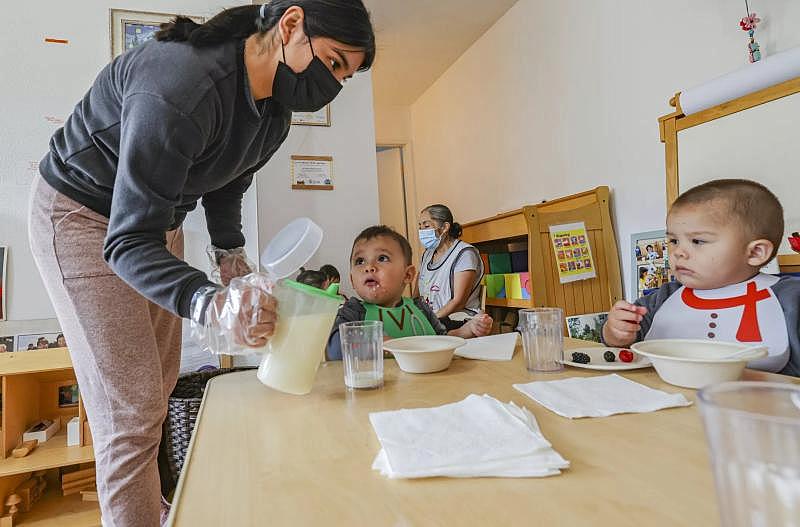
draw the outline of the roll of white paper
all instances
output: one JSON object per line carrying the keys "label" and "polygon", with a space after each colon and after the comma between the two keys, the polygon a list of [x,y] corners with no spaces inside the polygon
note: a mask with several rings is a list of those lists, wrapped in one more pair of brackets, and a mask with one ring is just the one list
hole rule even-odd
{"label": "roll of white paper", "polygon": [[800,46],[771,56],[764,59],[685,91],[681,92],[679,99],[681,109],[686,116],[729,101],[737,98],[800,76]]}

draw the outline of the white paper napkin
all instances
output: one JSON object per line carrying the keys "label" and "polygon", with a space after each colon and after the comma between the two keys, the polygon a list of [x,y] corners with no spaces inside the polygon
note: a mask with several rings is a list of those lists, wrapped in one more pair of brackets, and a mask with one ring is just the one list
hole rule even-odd
{"label": "white paper napkin", "polygon": [[371,467],[389,478],[413,478],[439,476],[460,477],[483,476],[510,477],[533,477],[555,475],[568,466],[568,462],[552,449],[549,442],[542,436],[535,419],[531,413],[510,403],[504,404],[489,396],[470,395],[462,401],[438,407],[370,413],[370,419],[382,448]]}
{"label": "white paper napkin", "polygon": [[455,353],[456,355],[464,358],[493,361],[507,361],[512,359],[516,347],[518,336],[516,332],[507,333],[476,338],[468,339],[467,344],[457,349]]}
{"label": "white paper napkin", "polygon": [[583,378],[578,377],[561,380],[533,382],[525,384],[514,384],[513,387],[555,413],[568,418],[593,417],[602,417],[622,413],[644,413],[672,407],[688,406],[692,404],[680,393],[671,394],[650,388],[615,374]]}

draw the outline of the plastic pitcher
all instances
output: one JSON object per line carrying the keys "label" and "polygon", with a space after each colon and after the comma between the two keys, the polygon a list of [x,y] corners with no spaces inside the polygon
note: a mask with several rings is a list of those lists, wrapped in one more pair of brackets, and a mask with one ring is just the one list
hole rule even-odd
{"label": "plastic pitcher", "polygon": [[262,383],[277,390],[298,395],[310,393],[335,318],[342,299],[338,294],[338,284],[334,284],[326,291],[290,280],[281,280],[273,287],[273,293],[278,303],[278,320],[275,333],[270,340],[264,357],[258,369],[257,376]]}
{"label": "plastic pitcher", "polygon": [[263,351],[264,355],[256,375],[262,383],[277,390],[298,395],[309,393],[339,306],[343,300],[338,294],[338,284],[334,284],[326,291],[290,280],[283,279],[295,272],[310,259],[320,246],[323,235],[322,230],[309,218],[300,218],[291,222],[272,239],[261,255],[262,266],[274,284],[272,292],[278,303],[278,319],[275,333]]}

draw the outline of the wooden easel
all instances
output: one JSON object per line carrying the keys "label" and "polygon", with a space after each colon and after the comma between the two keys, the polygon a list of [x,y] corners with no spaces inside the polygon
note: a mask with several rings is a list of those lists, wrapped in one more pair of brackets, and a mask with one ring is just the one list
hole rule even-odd
{"label": "wooden easel", "polygon": [[[795,94],[800,92],[800,76],[781,83],[726,102],[688,116],[684,115],[680,105],[680,92],[676,93],[669,101],[670,106],[674,107],[675,111],[658,118],[660,139],[665,146],[666,188],[667,209],[678,198],[679,190],[678,132],[730,115]],[[777,257],[780,268],[785,272],[800,272],[800,254],[784,254]]]}

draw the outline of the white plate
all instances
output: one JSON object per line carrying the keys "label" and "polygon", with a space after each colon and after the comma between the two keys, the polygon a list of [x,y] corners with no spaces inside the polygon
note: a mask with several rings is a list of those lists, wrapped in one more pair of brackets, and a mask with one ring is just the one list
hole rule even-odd
{"label": "white plate", "polygon": [[[587,347],[564,350],[565,359],[560,362],[565,365],[581,368],[595,370],[629,370],[650,367],[652,364],[648,358],[634,352],[634,358],[632,362],[627,363],[620,360],[618,356],[620,350],[628,348],[603,347]],[[590,358],[590,362],[587,364],[575,363],[571,359],[574,352],[586,353]],[[617,358],[615,362],[607,362],[603,356],[606,351],[612,351]]]}

